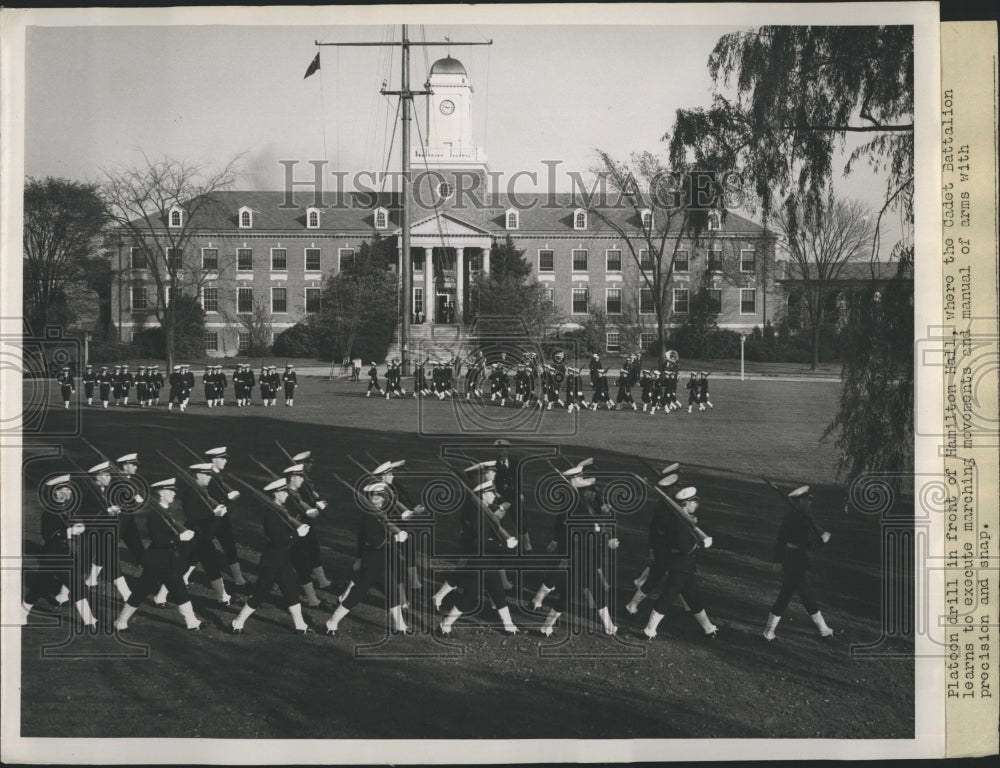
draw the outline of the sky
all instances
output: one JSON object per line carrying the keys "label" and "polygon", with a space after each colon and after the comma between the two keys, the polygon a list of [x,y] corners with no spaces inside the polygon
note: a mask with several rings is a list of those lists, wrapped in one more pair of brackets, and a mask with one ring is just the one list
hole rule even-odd
{"label": "sky", "polygon": [[[328,168],[348,171],[398,169],[398,159],[388,155],[396,102],[377,93],[382,85],[399,89],[399,48],[321,48],[321,72],[307,79],[302,78],[317,49],[314,42],[399,40],[400,26],[311,27],[307,26],[29,27],[26,40],[25,175],[95,181],[104,169],[167,155],[217,168],[239,152],[245,153],[238,189],[281,189],[285,175],[280,160],[298,160],[303,177],[310,177],[309,160],[327,160]],[[490,168],[508,175],[521,170],[546,173],[542,161],[559,161],[559,169],[585,173],[594,166],[598,147],[623,160],[636,150],[665,154],[663,135],[670,130],[676,109],[710,105],[713,86],[706,64],[711,48],[730,27],[675,27],[647,26],[410,26],[410,40],[494,41],[491,46],[413,47],[411,88],[422,87],[430,64],[449,53],[464,63],[473,85],[474,139],[485,148]],[[838,194],[862,199],[877,210],[885,183],[863,172],[835,181]],[[569,191],[569,178],[559,173],[557,191]]]}

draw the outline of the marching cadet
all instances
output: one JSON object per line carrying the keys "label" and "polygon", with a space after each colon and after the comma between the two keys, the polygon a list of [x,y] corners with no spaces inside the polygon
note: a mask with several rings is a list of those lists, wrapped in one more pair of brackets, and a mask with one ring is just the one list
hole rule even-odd
{"label": "marching cadet", "polygon": [[85,395],[88,405],[92,405],[93,396],[98,377],[94,371],[92,365],[88,364],[82,378],[85,390]]}
{"label": "marching cadet", "polygon": [[598,388],[598,382],[601,370],[602,370],[599,354],[593,352],[589,365],[590,378],[592,386],[592,390],[596,393]]}
{"label": "marching cadet", "polygon": [[253,390],[259,383],[251,366],[248,364],[244,364],[246,387],[246,392],[244,404],[248,406],[252,404]]}
{"label": "marching cadet", "polygon": [[175,477],[153,483],[150,487],[155,495],[147,523],[150,540],[150,546],[144,558],[142,575],[135,589],[127,599],[115,624],[116,631],[128,630],[128,621],[137,611],[142,602],[159,584],[163,584],[178,608],[188,630],[198,630],[202,622],[195,614],[183,577],[185,562],[178,550],[182,543],[189,542],[195,537],[196,531],[187,528],[175,515],[173,509],[176,493],[176,482]]}
{"label": "marching cadet", "polygon": [[[88,496],[87,515],[91,517],[112,517],[117,520],[122,510],[120,505],[115,502],[120,498],[127,499],[127,494],[116,493],[112,499],[111,487],[112,478],[110,462],[104,461],[88,469],[91,494]],[[107,564],[106,553],[100,542],[99,537],[86,539],[90,565],[90,572],[84,583],[89,588],[98,587],[100,574]],[[130,590],[124,577],[120,575],[114,579],[114,585],[124,599],[129,596]]]}
{"label": "marching cadet", "polygon": [[418,395],[425,396],[430,394],[426,377],[426,366],[430,359],[430,357],[417,364],[414,377],[414,395]]}
{"label": "marching cadet", "polygon": [[[483,549],[487,555],[497,555],[517,548],[517,539],[502,527],[498,514],[500,507],[493,483],[488,481],[473,488],[474,502],[478,505],[483,521],[479,526],[484,538]],[[477,573],[467,571],[453,575],[455,579],[463,582],[462,588],[451,591],[443,598],[442,607],[448,610],[439,627],[440,633],[449,635],[455,622],[462,614],[477,610],[479,601]],[[493,602],[502,621],[504,632],[509,635],[517,634],[519,630],[512,620],[501,576],[502,560],[492,563],[487,559],[482,564],[490,569],[482,573],[483,585],[488,595]]]}
{"label": "marching cadet", "polygon": [[566,407],[568,413],[576,412],[580,412],[580,404],[584,401],[584,397],[582,380],[579,368],[567,367],[566,386]]}
{"label": "marching cadet", "polygon": [[194,389],[196,384],[194,375],[188,364],[182,364],[182,375],[184,386],[183,392],[184,396],[183,404],[186,409],[191,393]]}
{"label": "marching cadet", "polygon": [[[78,551],[83,545],[84,524],[72,521],[71,511],[79,491],[72,483],[68,473],[46,479],[44,486],[47,490],[47,502],[43,506],[41,514],[41,532],[44,543],[40,554],[44,556],[67,557]],[[39,571],[26,575],[27,593],[22,602],[22,624],[26,624],[31,610],[42,597],[51,596],[60,607],[71,600],[85,626],[92,628],[97,628],[97,621],[92,612],[89,600],[82,590],[83,574],[74,573],[66,580],[53,572]],[[82,567],[86,560],[82,554],[72,558],[74,567]]]}
{"label": "marching cadet", "polygon": [[[314,461],[310,451],[303,451],[291,457],[293,462],[302,466],[301,476],[302,480],[301,486],[296,489],[304,504],[315,508],[321,512],[328,507],[328,502],[320,498],[309,477]],[[318,538],[314,531],[306,538],[311,559],[314,564],[311,571],[312,578],[316,581],[319,587],[324,589],[330,587],[331,583],[326,575],[321,559],[321,553]]]}
{"label": "marching cadet", "polygon": [[809,551],[819,549],[830,540],[832,534],[821,529],[816,523],[811,512],[813,496],[809,486],[801,486],[787,495],[794,507],[784,515],[776,543],[775,561],[781,563],[783,576],[781,589],[768,617],[764,633],[764,638],[770,642],[776,639],[775,631],[792,597],[797,594],[814,623],[822,638],[833,637],[834,631],[826,623],[821,613],[813,591],[807,577],[809,568]]}
{"label": "marching cadet", "polygon": [[[130,453],[116,459],[115,463],[119,470],[109,486],[109,496],[123,500],[122,509],[118,516],[118,528],[119,540],[124,543],[135,565],[142,566],[145,549],[138,527],[137,518],[146,501],[141,492],[140,479],[137,475],[139,463],[138,453]],[[124,576],[120,575],[116,581],[120,593],[127,600],[129,589]]]}
{"label": "marching cadet", "polygon": [[219,407],[223,407],[225,402],[225,393],[228,388],[229,381],[227,376],[221,365],[215,365],[216,387],[216,392],[217,400],[216,405]]}
{"label": "marching cadet", "polygon": [[103,366],[98,377],[99,396],[102,402],[103,408],[108,408],[109,402],[111,395],[113,379],[107,366]]}
{"label": "marching cadet", "polygon": [[260,394],[264,407],[268,407],[275,393],[272,389],[272,385],[269,366],[262,366],[260,371],[259,384]]}
{"label": "marching cadet", "polygon": [[74,378],[71,373],[69,367],[63,367],[57,375],[56,379],[60,386],[61,395],[64,402],[64,408],[68,410],[70,403],[71,396],[75,391]]}
{"label": "marching cadet", "polygon": [[178,404],[179,411],[185,411],[184,382],[181,365],[174,365],[168,380],[169,386],[169,390],[168,411],[173,409],[175,402]]}
{"label": "marching cadet", "polygon": [[649,409],[651,405],[656,406],[652,402],[652,395],[654,387],[654,378],[650,375],[651,371],[643,370],[641,376],[640,382],[641,390],[641,400],[643,404],[642,412],[646,413]]}
{"label": "marching cadet", "polygon": [[[653,640],[657,635],[657,629],[666,612],[679,596],[683,597],[685,604],[708,638],[716,638],[718,629],[708,618],[702,601],[696,573],[696,560],[702,544],[689,525],[675,514],[665,520],[662,545],[666,554],[667,582],[655,604],[643,633],[648,640]],[[674,497],[686,514],[693,518],[699,506],[696,487],[690,486],[678,491]]]}
{"label": "marching cadet", "polygon": [[145,407],[147,398],[147,375],[145,366],[138,366],[134,382],[136,390],[136,399],[140,407]]}
{"label": "marching cadet", "polygon": [[[305,536],[296,538],[291,545],[290,559],[300,588],[305,595],[309,607],[320,607],[322,603],[315,591],[312,581],[314,571],[317,566],[321,567],[320,560],[320,548],[314,529],[310,525],[310,530]],[[282,470],[282,474],[286,480],[288,497],[285,505],[290,517],[300,523],[307,523],[319,516],[319,508],[310,504],[301,493],[305,481],[303,464],[294,464]]]}
{"label": "marching cadet", "polygon": [[303,617],[296,584],[295,572],[290,561],[292,543],[310,532],[310,525],[293,520],[285,507],[289,496],[287,482],[283,477],[266,484],[263,491],[271,496],[264,505],[264,530],[267,541],[261,556],[259,575],[252,593],[231,625],[234,633],[242,633],[246,621],[259,607],[261,603],[270,593],[275,583],[279,586],[287,608],[293,619],[295,631],[305,635],[311,631]]}
{"label": "marching cadet", "polygon": [[112,393],[114,401],[114,405],[119,406],[121,402],[123,386],[122,373],[122,368],[120,365],[116,365],[111,376],[112,388]]}
{"label": "marching cadet", "polygon": [[206,403],[210,409],[213,407],[216,401],[217,396],[216,391],[216,384],[214,376],[214,367],[207,364],[202,379]]}
{"label": "marching cadet", "polygon": [[[688,402],[688,413],[692,413],[693,405],[697,404],[698,402],[700,387],[699,383],[696,377],[696,374],[693,370],[690,374],[690,378],[686,385],[689,393]],[[703,406],[699,410],[704,410]]]}
{"label": "marching cadet", "polygon": [[243,363],[239,363],[232,376],[232,378],[237,407],[243,407],[249,403],[249,393],[250,387],[248,382],[247,371]]}
{"label": "marching cadet", "polygon": [[[193,482],[189,478],[181,497],[181,505],[185,526],[195,532],[193,539],[184,539],[184,545],[179,545],[178,551],[184,567],[182,581],[186,586],[196,565],[200,563],[221,605],[228,606],[231,602],[231,596],[226,592],[213,540],[216,536],[217,523],[228,514],[228,506],[217,502],[210,496],[210,485],[212,481],[212,463],[194,463],[189,468],[193,474]],[[164,582],[154,601],[159,608],[165,605],[170,587]]]}
{"label": "marching cadet", "polygon": [[615,409],[620,410],[622,406],[631,404],[633,411],[638,410],[631,393],[630,375],[627,369],[623,367],[620,369],[616,384],[618,388]]}
{"label": "marching cadet", "polygon": [[[650,563],[633,583],[637,590],[625,609],[631,614],[637,613],[638,605],[648,596],[642,589],[651,576],[654,587],[666,576],[668,551],[663,546],[666,540],[667,520],[672,511],[666,507],[666,502],[661,500],[654,510],[648,534],[649,559]],[[660,476],[657,485],[668,494],[679,479],[677,472],[681,465],[674,461],[659,472]]]}
{"label": "marching cadet", "polygon": [[[377,363],[373,361],[370,366],[368,371],[369,381],[366,397],[370,397],[373,389],[381,396],[383,393],[379,383]],[[434,373],[437,374],[437,368],[435,364]]]}
{"label": "marching cadet", "polygon": [[477,396],[481,397],[482,393],[479,387],[479,383],[485,373],[485,358],[481,352],[477,351],[473,353],[468,362],[465,383],[466,400],[469,400],[474,393]]}
{"label": "marching cadet", "polygon": [[336,635],[341,621],[367,594],[373,586],[381,587],[384,594],[393,632],[404,633],[409,631],[402,613],[402,598],[399,587],[400,577],[399,562],[392,553],[391,544],[404,544],[409,534],[393,524],[387,517],[387,510],[390,504],[389,491],[383,482],[375,482],[364,487],[366,507],[363,511],[361,527],[357,539],[357,556],[360,562],[354,587],[340,603],[325,626],[328,635]]}
{"label": "marching cadet", "polygon": [[614,409],[610,400],[608,374],[609,369],[600,369],[597,373],[597,385],[594,391],[591,407],[595,412],[601,404],[605,404],[608,410]]}
{"label": "marching cadet", "polygon": [[154,364],[150,377],[149,388],[149,398],[147,405],[152,404],[159,405],[160,399],[160,392],[164,385],[164,378],[159,369],[159,365]]}
{"label": "marching cadet", "polygon": [[292,364],[286,364],[286,368],[281,377],[284,387],[284,394],[285,404],[288,408],[294,406],[294,395],[297,384],[297,375]]}
{"label": "marching cadet", "polygon": [[133,374],[129,372],[129,365],[122,365],[121,381],[123,405],[127,407],[134,380]]}
{"label": "marching cadet", "polygon": [[[240,492],[232,488],[223,472],[228,462],[228,454],[225,446],[206,450],[205,455],[212,464],[212,482],[209,492],[213,499],[224,504],[230,503],[240,498]],[[216,537],[225,554],[234,583],[238,586],[244,586],[246,582],[241,570],[230,516],[225,516],[218,524],[215,530]]]}
{"label": "marching cadet", "polygon": [[698,396],[699,410],[704,412],[706,404],[710,408],[714,408],[709,399],[709,392],[708,373],[701,370],[699,380]]}
{"label": "marching cadet", "polygon": [[[421,515],[426,511],[424,505],[420,504],[415,505],[404,487],[400,485],[394,485],[395,470],[405,465],[405,459],[384,462],[372,470],[372,476],[386,485],[386,490],[390,497],[390,504],[387,510],[387,515],[397,526],[406,531],[405,521],[416,515]],[[414,548],[416,540],[410,539],[410,546],[394,546],[397,553],[410,587],[415,590],[422,589],[417,562],[417,554]],[[405,589],[407,582],[402,582],[401,587],[402,591],[401,596],[404,607],[406,607],[408,591]]]}
{"label": "marching cadet", "polygon": [[677,396],[677,379],[678,373],[674,370],[668,370],[665,374],[665,383],[666,407],[672,411],[681,408]]}
{"label": "marching cadet", "polygon": [[281,374],[278,372],[277,367],[272,365],[269,369],[270,382],[271,386],[271,406],[275,408],[276,402],[277,394],[282,385]]}

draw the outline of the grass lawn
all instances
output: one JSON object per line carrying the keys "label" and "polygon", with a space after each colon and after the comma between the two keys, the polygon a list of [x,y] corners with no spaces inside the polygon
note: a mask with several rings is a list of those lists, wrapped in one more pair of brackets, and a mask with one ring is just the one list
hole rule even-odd
{"label": "grass lawn", "polygon": [[[70,636],[66,612],[59,627],[30,626],[22,635],[22,734],[26,736],[194,736],[220,738],[614,738],[716,737],[913,738],[914,674],[910,641],[891,637],[881,645],[882,535],[879,518],[843,513],[844,490],[834,476],[836,451],[817,440],[833,413],[838,387],[833,383],[720,380],[711,387],[715,409],[707,414],[547,413],[533,421],[516,409],[472,408],[456,402],[366,399],[362,385],[305,378],[292,408],[206,409],[198,387],[189,411],[82,408],[82,433],[111,457],[138,448],[150,477],[167,472],[155,449],[186,462],[177,439],[199,450],[228,444],[231,472],[257,485],[265,481],[250,454],[279,470],[285,464],[274,439],[292,451],[313,450],[315,484],[332,503],[317,523],[327,572],[338,589],[350,578],[355,534],[361,514],[333,480],[334,471],[354,481],[360,473],[347,457],[408,460],[397,480],[416,496],[427,483],[447,479],[438,457],[455,445],[478,459],[492,456],[491,439],[503,433],[527,459],[522,477],[528,527],[537,552],[543,552],[552,521],[536,499],[551,471],[543,455],[553,446],[576,460],[592,455],[599,483],[623,481],[640,469],[634,453],[656,462],[681,461],[683,482],[699,486],[701,526],[716,542],[700,559],[699,572],[708,614],[723,628],[717,641],[704,641],[695,622],[674,607],[653,644],[639,640],[652,600],[633,618],[624,613],[634,578],[645,566],[650,505],[633,504],[618,515],[613,611],[621,630],[616,640],[592,632],[594,614],[582,605],[573,632],[565,615],[549,640],[532,631],[544,618],[529,609],[538,578],[526,557],[510,598],[514,620],[525,632],[510,638],[497,633],[494,610],[460,620],[450,641],[442,641],[428,632],[438,619],[429,601],[438,581],[430,565],[448,565],[458,539],[456,514],[445,507],[428,522],[424,588],[411,594],[409,620],[418,635],[388,636],[380,595],[373,593],[343,622],[338,637],[294,635],[288,613],[266,603],[238,637],[226,630],[237,609],[216,607],[200,570],[193,579],[194,608],[207,624],[200,633],[186,633],[177,611],[142,607],[125,635]],[[759,480],[759,474],[816,487],[816,518],[835,536],[815,559],[813,577],[828,624],[844,631],[831,643],[820,642],[802,606],[794,600],[772,646],[759,637],[781,575],[770,559],[783,505]],[[257,512],[248,501],[232,510],[245,573],[255,575],[263,535]],[[67,466],[63,459],[47,457],[40,438],[25,449],[29,484]],[[33,485],[25,490],[25,535],[37,540],[37,504]],[[109,584],[97,605],[98,616],[109,626],[118,608]],[[319,630],[333,609],[333,592],[319,592],[329,605],[304,612]],[[97,460],[78,440],[66,439],[66,451],[83,467]],[[59,409],[45,422],[50,430],[71,427],[71,415]],[[69,638],[60,658],[41,658],[41,648]],[[850,649],[874,643],[881,655],[860,659]],[[136,650],[122,642],[148,647],[147,657],[123,658]],[[120,658],[79,658],[114,651]]]}

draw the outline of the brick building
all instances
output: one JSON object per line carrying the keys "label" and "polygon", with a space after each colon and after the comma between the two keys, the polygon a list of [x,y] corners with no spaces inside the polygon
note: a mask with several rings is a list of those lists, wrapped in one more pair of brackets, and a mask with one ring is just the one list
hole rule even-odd
{"label": "brick building", "polygon": [[[643,228],[657,230],[659,211],[616,206],[601,207],[584,193],[503,194],[496,190],[498,175],[489,173],[484,150],[471,139],[472,86],[461,63],[450,57],[434,62],[428,77],[429,95],[422,121],[427,142],[414,148],[412,158],[411,246],[414,337],[432,327],[448,326],[457,332],[476,317],[470,287],[478,270],[489,271],[489,248],[509,236],[532,265],[532,277],[545,285],[566,329],[580,323],[597,308],[613,319],[626,311],[639,319],[646,344],[656,337],[652,298],[627,242],[631,240],[644,270],[653,268],[648,255],[640,250]],[[250,338],[240,319],[258,308],[269,312],[273,333],[281,333],[318,308],[324,277],[348,266],[363,242],[380,236],[400,243],[400,196],[395,189],[373,188],[356,192],[319,194],[298,178],[294,192],[230,191],[216,194],[214,205],[202,207],[193,222],[182,205],[163,213],[164,229],[189,227],[191,235],[180,255],[183,291],[198,294],[207,314],[208,354],[228,357],[242,350]],[[673,277],[665,289],[673,323],[683,322],[693,293],[704,286],[718,307],[718,326],[745,331],[774,318],[781,302],[772,285],[761,279],[774,261],[774,237],[750,220],[731,213],[711,218],[699,242],[678,242]],[[151,257],[141,244],[132,244],[114,288],[122,291],[123,339],[156,322],[151,309],[157,293],[143,264]],[[618,351],[621,343],[615,331],[608,330],[607,350]]]}

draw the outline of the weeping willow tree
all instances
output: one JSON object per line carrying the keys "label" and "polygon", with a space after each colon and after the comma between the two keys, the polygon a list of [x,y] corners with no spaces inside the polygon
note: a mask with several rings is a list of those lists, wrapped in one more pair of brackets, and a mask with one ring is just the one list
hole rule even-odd
{"label": "weeping willow tree", "polygon": [[835,444],[841,453],[839,472],[852,482],[866,473],[883,473],[886,482],[898,492],[904,477],[913,472],[914,452],[913,413],[914,388],[913,249],[909,246],[894,254],[898,259],[897,273],[887,284],[879,285],[873,279],[869,288],[857,297],[850,308],[847,324],[843,332],[846,336],[845,353],[838,413],[823,434],[824,441],[835,436]]}

